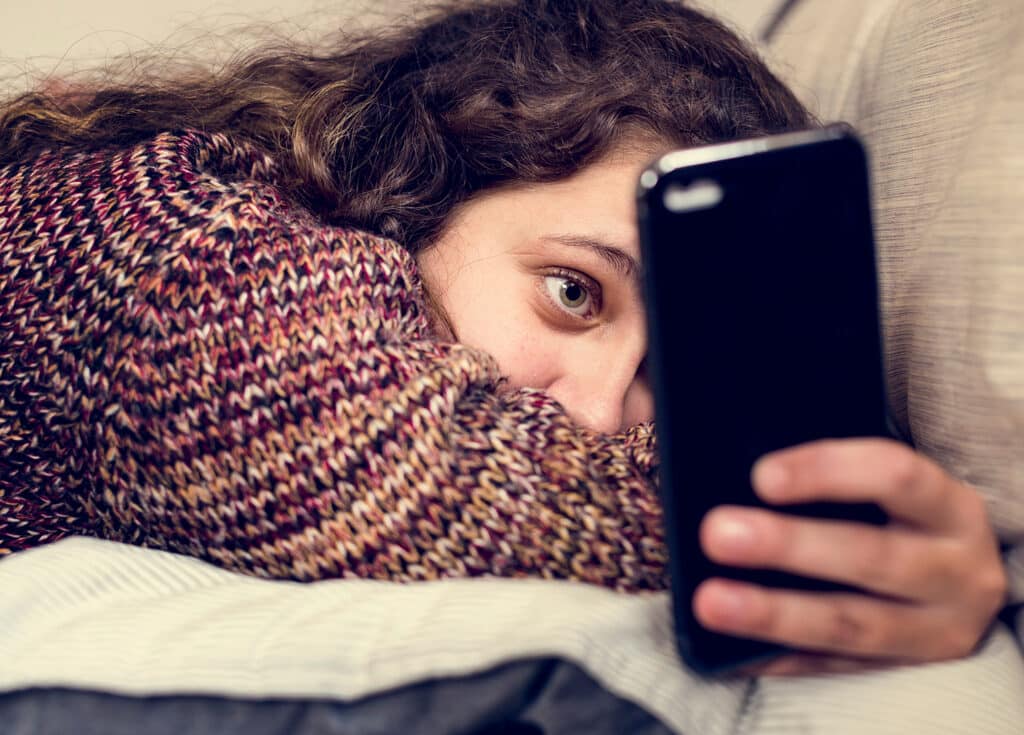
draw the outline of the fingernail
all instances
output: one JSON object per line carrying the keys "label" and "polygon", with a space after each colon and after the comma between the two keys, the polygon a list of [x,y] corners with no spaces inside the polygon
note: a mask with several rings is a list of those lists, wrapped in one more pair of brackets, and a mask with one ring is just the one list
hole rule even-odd
{"label": "fingernail", "polygon": [[789,481],[789,473],[781,462],[768,459],[761,459],[755,465],[753,471],[753,484],[761,494],[774,496],[783,492]]}
{"label": "fingernail", "polygon": [[716,520],[713,530],[715,543],[722,551],[737,553],[751,550],[756,540],[756,535],[753,527],[749,522],[739,519],[726,517]]}

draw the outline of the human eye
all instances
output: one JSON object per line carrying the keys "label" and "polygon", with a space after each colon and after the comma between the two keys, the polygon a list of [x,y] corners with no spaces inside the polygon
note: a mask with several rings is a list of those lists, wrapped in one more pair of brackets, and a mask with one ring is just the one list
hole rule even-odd
{"label": "human eye", "polygon": [[542,289],[549,301],[559,310],[579,319],[590,319],[598,314],[601,304],[601,288],[595,281],[581,273],[561,269],[557,269],[543,276]]}

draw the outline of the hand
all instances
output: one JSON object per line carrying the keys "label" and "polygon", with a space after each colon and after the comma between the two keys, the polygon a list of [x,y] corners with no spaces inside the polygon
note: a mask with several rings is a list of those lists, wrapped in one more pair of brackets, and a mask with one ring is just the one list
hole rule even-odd
{"label": "hand", "polygon": [[766,455],[753,467],[752,479],[756,492],[765,502],[775,505],[813,501],[876,502],[891,516],[886,526],[799,517],[762,509],[722,506],[707,514],[700,529],[702,547],[711,560],[731,566],[775,569],[857,586],[860,592],[810,592],[775,589],[717,578],[704,581],[695,592],[692,608],[704,626],[721,632],[780,643],[801,651],[755,668],[753,674],[793,674],[854,670],[882,665],[928,662],[961,657],[972,652],[1005,602],[1008,582],[983,500],[973,488],[950,477],[937,464],[900,443],[881,439],[822,440]]}

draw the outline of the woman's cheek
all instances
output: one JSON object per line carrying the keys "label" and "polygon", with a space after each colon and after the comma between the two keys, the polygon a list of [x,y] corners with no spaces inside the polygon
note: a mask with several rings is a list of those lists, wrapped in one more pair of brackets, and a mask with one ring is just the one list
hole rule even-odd
{"label": "woman's cheek", "polygon": [[497,361],[502,372],[514,387],[545,389],[559,378],[561,361],[559,355],[565,352],[564,336],[555,333],[538,320],[523,318],[508,324],[502,333],[499,342],[491,352]]}

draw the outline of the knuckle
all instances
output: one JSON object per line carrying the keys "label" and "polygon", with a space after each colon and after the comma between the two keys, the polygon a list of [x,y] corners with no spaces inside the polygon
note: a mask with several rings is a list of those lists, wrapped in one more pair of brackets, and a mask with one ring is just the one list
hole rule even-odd
{"label": "knuckle", "polygon": [[791,641],[800,636],[802,618],[800,614],[798,605],[784,594],[778,594],[768,593],[763,596],[756,619],[754,630],[763,631],[773,640],[782,641]]}
{"label": "knuckle", "polygon": [[979,558],[978,554],[958,543],[947,543],[931,556],[927,564],[916,570],[919,578],[930,579],[933,597],[957,600],[960,608],[983,608],[987,614],[998,609],[1008,592],[1008,577],[998,559]]}
{"label": "knuckle", "polygon": [[[907,577],[899,573],[902,567],[913,563],[914,557],[899,554],[900,549],[896,539],[893,534],[885,531],[875,531],[871,534],[874,539],[872,543],[865,544],[866,548],[871,550],[866,555],[866,563],[871,565],[864,570],[866,575],[873,575],[884,583],[888,589],[898,582],[900,577]],[[871,576],[865,577],[871,580]]]}
{"label": "knuckle", "polygon": [[969,655],[973,652],[979,641],[979,634],[969,626],[950,625],[946,627],[943,637],[943,649],[940,654],[940,658],[961,658]]}
{"label": "knuckle", "polygon": [[777,517],[765,520],[760,529],[764,545],[763,553],[766,559],[771,559],[777,564],[785,568],[791,568],[802,564],[804,555],[801,550],[806,547],[807,541],[804,537],[803,528],[797,521]]}
{"label": "knuckle", "polygon": [[[850,581],[861,586],[869,584],[885,589],[891,589],[897,582],[898,570],[893,540],[889,534],[884,532],[877,532],[870,535],[854,547],[857,551],[850,556]],[[861,535],[868,535],[867,529],[861,529]]]}
{"label": "knuckle", "polygon": [[780,605],[770,597],[762,600],[762,604],[758,608],[753,616],[753,621],[757,628],[765,631],[775,638],[780,639],[785,635],[785,624]]}
{"label": "knuckle", "polygon": [[856,614],[853,607],[838,600],[834,600],[830,603],[825,634],[825,641],[829,648],[842,651],[865,651],[874,650],[873,645],[877,635],[860,615]]}
{"label": "knuckle", "polygon": [[932,579],[939,589],[950,589],[952,584],[959,588],[962,584],[970,584],[972,579],[975,575],[974,560],[970,555],[964,554],[961,546],[948,544],[940,546],[938,551],[932,554],[929,560],[927,569],[923,570],[922,577]]}
{"label": "knuckle", "polygon": [[987,611],[998,610],[1006,601],[1009,591],[1009,582],[1008,575],[1002,564],[997,561],[976,574],[976,581],[979,591],[979,599],[985,602]]}
{"label": "knuckle", "polygon": [[900,447],[888,448],[888,456],[886,460],[890,483],[893,488],[904,491],[914,486],[919,470],[919,464],[917,456],[913,452]]}
{"label": "knuckle", "polygon": [[978,492],[969,486],[966,486],[968,491],[962,494],[960,504],[958,511],[962,519],[968,524],[973,527],[980,528],[988,528],[990,524],[987,504],[983,496]]}

